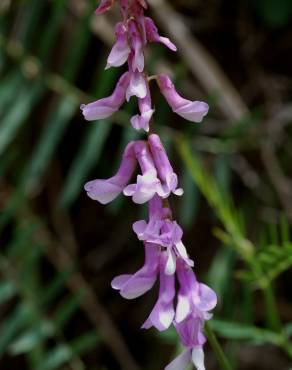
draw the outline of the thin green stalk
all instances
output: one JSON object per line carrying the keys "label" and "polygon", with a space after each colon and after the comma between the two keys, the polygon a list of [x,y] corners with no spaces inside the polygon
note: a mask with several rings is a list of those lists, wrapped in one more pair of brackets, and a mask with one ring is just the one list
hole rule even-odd
{"label": "thin green stalk", "polygon": [[215,334],[211,328],[208,323],[205,323],[205,332],[209,342],[214,352],[219,364],[220,364],[221,370],[232,370],[232,367],[227,358]]}

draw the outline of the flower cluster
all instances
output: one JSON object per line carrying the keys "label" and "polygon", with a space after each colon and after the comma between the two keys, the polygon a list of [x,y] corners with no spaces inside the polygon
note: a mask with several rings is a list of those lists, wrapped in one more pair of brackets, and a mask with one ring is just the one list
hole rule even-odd
{"label": "flower cluster", "polygon": [[[143,14],[148,4],[143,0],[102,0],[95,13],[99,14],[108,11],[116,1],[120,5],[122,20],[115,26],[116,41],[109,55],[106,68],[118,67],[128,63],[128,70],[120,78],[112,94],[107,97],[81,107],[85,119],[90,121],[109,117],[134,96],[138,99],[139,113],[130,119],[134,129],[147,132],[147,139],[130,142],[125,148],[120,166],[116,174],[108,179],[99,179],[88,182],[84,187],[89,197],[103,204],[109,203],[122,193],[126,196],[131,197],[134,203],[141,204],[148,203],[149,213],[149,221],[141,220],[133,223],[133,230],[144,245],[145,259],[144,265],[134,274],[124,274],[113,279],[112,285],[125,299],[135,299],[151,289],[157,280],[159,280],[159,295],[152,311],[141,327],[147,329],[153,326],[160,331],[166,330],[173,324],[186,350],[164,369],[167,370],[183,370],[191,360],[198,370],[204,370],[204,361],[203,346],[205,339],[203,332],[204,321],[210,319],[210,312],[217,304],[216,294],[207,286],[198,282],[192,268],[194,264],[190,258],[182,241],[183,232],[177,222],[173,220],[172,215],[167,198],[172,194],[180,196],[184,193],[178,186],[178,178],[171,165],[160,138],[150,128],[154,111],[152,104],[149,82],[155,79],[161,92],[174,112],[191,122],[200,122],[208,111],[208,105],[204,102],[188,100],[180,96],[170,78],[166,75],[148,76],[145,70],[144,50],[148,43],[157,42],[162,43],[172,51],[176,51],[176,47],[168,38],[160,36],[153,20]],[[136,181],[131,183],[135,173]]]}

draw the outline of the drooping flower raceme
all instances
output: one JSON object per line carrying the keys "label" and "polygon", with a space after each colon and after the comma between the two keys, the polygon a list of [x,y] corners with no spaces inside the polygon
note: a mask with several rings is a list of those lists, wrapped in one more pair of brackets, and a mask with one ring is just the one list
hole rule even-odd
{"label": "drooping flower raceme", "polygon": [[124,103],[135,97],[138,101],[139,112],[131,118],[130,122],[135,130],[141,130],[147,133],[147,138],[130,142],[125,148],[121,163],[115,175],[107,179],[98,179],[86,183],[85,189],[89,197],[103,204],[109,203],[121,194],[131,198],[135,204],[148,203],[149,215],[148,220],[138,220],[133,225],[133,230],[144,247],[145,259],[143,266],[136,272],[124,274],[114,278],[111,285],[126,299],[134,299],[146,293],[159,281],[158,298],[141,328],[147,329],[153,326],[161,332],[173,324],[186,350],[170,363],[164,370],[184,370],[191,361],[198,370],[205,370],[203,346],[206,340],[203,334],[204,321],[211,319],[210,311],[216,306],[217,298],[213,290],[204,284],[198,282],[193,270],[194,263],[188,254],[182,240],[183,232],[180,226],[173,218],[168,199],[171,195],[181,196],[184,192],[179,186],[178,176],[174,171],[164,147],[158,135],[153,133],[152,120],[154,112],[149,83],[156,79],[160,90],[173,111],[182,117],[193,122],[201,122],[208,111],[209,106],[205,102],[187,100],[178,93],[170,78],[166,75],[148,76],[145,69],[145,48],[148,43],[161,43],[172,51],[177,51],[176,47],[168,38],[160,36],[154,21],[143,14],[147,7],[146,0],[102,0],[95,14],[101,14],[107,11],[117,2],[120,6],[122,19],[115,27],[116,40],[108,57],[106,68],[119,67],[127,63],[128,69],[120,78],[112,94],[107,97],[80,107],[85,119],[89,121],[107,118],[119,110]]}

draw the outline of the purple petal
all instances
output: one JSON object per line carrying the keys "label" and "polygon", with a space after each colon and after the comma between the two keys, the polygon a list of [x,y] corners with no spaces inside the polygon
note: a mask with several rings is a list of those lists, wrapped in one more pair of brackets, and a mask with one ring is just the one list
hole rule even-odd
{"label": "purple petal", "polygon": [[143,324],[142,328],[148,329],[152,326],[156,327],[160,331],[166,330],[171,324],[173,320],[175,313],[173,306],[173,301],[175,294],[175,275],[166,275],[165,272],[166,256],[164,256],[164,260],[160,267],[160,283],[159,296],[157,301],[153,309],[145,323]]}
{"label": "purple petal", "polygon": [[147,38],[149,42],[155,42],[164,44],[167,47],[171,50],[173,51],[177,51],[177,49],[175,45],[167,38],[165,37],[161,37],[158,32],[158,30],[154,22],[151,18],[147,17],[145,17],[145,22]]}
{"label": "purple petal", "polygon": [[131,274],[125,274],[118,276],[112,280],[111,284],[112,288],[116,290],[120,290],[127,282],[133,275]]}
{"label": "purple petal", "polygon": [[100,4],[96,10],[95,12],[98,16],[99,15],[107,11],[112,7],[114,0],[101,0]]}
{"label": "purple petal", "polygon": [[107,106],[107,105],[106,101],[101,101],[101,100],[97,102],[90,103],[86,105],[81,105],[80,108],[81,109],[85,119],[89,121],[104,119],[109,117],[114,113],[116,112],[116,108],[111,106]]}
{"label": "purple petal", "polygon": [[135,20],[131,19],[129,22],[129,31],[131,42],[132,49],[134,50],[133,59],[131,65],[134,73],[137,69],[140,73],[144,70],[144,61],[143,44],[139,31],[136,24]]}
{"label": "purple petal", "polygon": [[100,99],[92,103],[86,104],[81,105],[81,109],[85,119],[90,121],[99,119],[103,119],[108,117],[118,110],[124,102],[125,100],[126,91],[129,85],[130,77],[129,72],[125,72],[120,78],[112,94],[106,98]]}
{"label": "purple petal", "polygon": [[208,104],[204,102],[196,101],[193,102],[189,101],[187,103],[175,109],[174,108],[174,112],[178,114],[187,120],[194,122],[201,122],[205,115],[207,115],[209,108]]}
{"label": "purple petal", "polygon": [[176,90],[174,85],[168,76],[164,74],[159,75],[157,80],[161,91],[173,111],[181,116],[186,119],[193,122],[201,122],[203,118],[208,112],[209,107],[207,103],[196,101],[192,101],[185,99],[179,95]]}
{"label": "purple petal", "polygon": [[117,24],[116,29],[116,42],[113,47],[111,51],[107,60],[107,64],[106,69],[110,68],[111,67],[118,67],[124,64],[128,59],[129,55],[131,51],[129,44],[128,45],[127,31],[126,27],[121,22]]}
{"label": "purple petal", "polygon": [[144,294],[152,288],[156,280],[156,275],[148,276],[140,276],[135,274],[124,284],[120,291],[121,296],[125,298],[126,299],[134,299]]}
{"label": "purple petal", "polygon": [[87,194],[91,199],[99,201],[102,204],[107,204],[114,200],[122,191],[124,189],[117,184],[113,183],[112,183],[108,180],[94,180],[85,184],[85,187],[84,187],[87,192]]}
{"label": "purple petal", "polygon": [[104,180],[99,179],[88,182],[85,186],[88,196],[93,199],[98,201],[103,204],[107,204],[113,200],[122,192],[124,188],[131,178],[136,166],[136,160],[134,152],[134,142],[130,142],[125,149],[123,155],[122,161],[116,175],[108,179]]}
{"label": "purple petal", "polygon": [[152,288],[156,280],[158,271],[158,265],[160,257],[160,252],[159,247],[145,243],[145,262],[142,268],[137,271],[136,273],[131,275],[127,274],[121,275],[112,280],[112,287],[115,289],[120,290],[120,294],[127,299],[133,299],[138,297],[142,295]]}
{"label": "purple petal", "polygon": [[144,240],[143,237],[143,235],[147,226],[147,225],[146,221],[142,220],[138,221],[133,224],[133,229],[134,231],[137,235],[139,239],[140,240]]}
{"label": "purple petal", "polygon": [[140,115],[136,115],[131,118],[131,123],[133,128],[137,130],[144,130],[145,132],[149,132],[149,124],[154,112],[154,110],[152,109],[145,112],[144,112]]}
{"label": "purple petal", "polygon": [[210,288],[206,285],[201,283],[199,285],[199,301],[196,305],[197,308],[202,311],[209,311],[213,309],[216,306],[217,302],[217,297],[215,292]]}

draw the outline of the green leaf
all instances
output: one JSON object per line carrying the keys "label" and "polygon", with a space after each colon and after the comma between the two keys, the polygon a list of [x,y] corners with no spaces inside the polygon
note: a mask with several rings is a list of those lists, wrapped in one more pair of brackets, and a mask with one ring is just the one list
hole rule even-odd
{"label": "green leaf", "polygon": [[10,313],[9,317],[5,320],[0,329],[0,359],[4,353],[11,342],[21,329],[22,329],[26,326],[28,321],[31,314],[31,309],[26,305],[22,304],[17,306],[14,311]]}
{"label": "green leaf", "polygon": [[42,40],[40,44],[38,54],[40,59],[44,65],[48,64],[50,53],[54,51],[53,44],[56,38],[58,30],[64,17],[66,14],[65,10],[66,10],[67,0],[59,0],[57,1],[53,1],[51,5],[51,13],[49,17],[48,16],[48,21],[42,33]]}
{"label": "green leaf", "polygon": [[0,126],[0,155],[3,153],[15,137],[21,127],[26,121],[34,106],[41,97],[43,90],[38,83],[30,87],[24,86],[18,94],[15,101],[13,105],[11,105],[7,111],[7,113],[2,119]]}
{"label": "green leaf", "polygon": [[9,353],[14,356],[15,356],[29,352],[39,345],[39,342],[44,339],[51,337],[55,332],[53,325],[49,322],[43,321],[38,324],[39,326],[35,328],[29,330],[24,333],[13,342],[11,344],[9,348]]}
{"label": "green leaf", "polygon": [[181,199],[180,215],[180,219],[182,224],[185,228],[190,228],[193,224],[196,215],[198,210],[199,202],[199,194],[196,185],[190,175],[188,171],[183,170],[181,182],[181,185],[184,190],[184,194]]}
{"label": "green leaf", "polygon": [[54,152],[62,137],[65,130],[76,110],[76,101],[71,98],[63,98],[55,109],[48,118],[45,126],[33,155],[25,176],[24,177],[27,189],[34,189],[38,184],[40,180],[47,168]]}
{"label": "green leaf", "polygon": [[210,267],[207,279],[209,284],[210,284],[220,298],[220,303],[222,304],[228,300],[227,295],[232,294],[232,292],[230,284],[232,276],[232,271],[235,259],[235,255],[234,250],[227,248],[223,248],[218,251],[213,259],[212,263]]}
{"label": "green leaf", "polygon": [[36,368],[36,370],[53,370],[62,368],[62,366],[71,360],[73,356],[73,352],[69,346],[65,344],[61,344],[52,350],[49,351],[46,355],[39,367]]}
{"label": "green leaf", "polygon": [[19,70],[17,69],[13,69],[13,70],[9,72],[6,76],[1,79],[0,90],[0,114],[2,117],[2,114],[8,111],[11,106],[11,102],[13,102],[13,107],[15,102],[15,97],[16,97],[19,90],[19,88],[24,81],[23,77]]}
{"label": "green leaf", "polygon": [[76,339],[70,343],[72,350],[75,354],[81,355],[96,347],[96,345],[100,340],[101,338],[96,331],[92,331],[80,336]]}
{"label": "green leaf", "polygon": [[68,268],[63,271],[59,273],[52,277],[50,282],[45,288],[42,295],[41,300],[42,305],[45,306],[51,303],[63,289],[65,284],[67,280],[70,276],[72,272],[72,268]]}
{"label": "green leaf", "polygon": [[270,343],[275,345],[279,345],[282,341],[282,337],[277,333],[268,330],[242,324],[234,322],[212,319],[209,323],[210,327],[219,335],[224,338],[234,340],[246,340],[254,342],[258,344]]}
{"label": "green leaf", "polygon": [[9,281],[6,282],[4,281],[0,283],[0,305],[5,303],[15,296],[17,290],[14,283]]}
{"label": "green leaf", "polygon": [[80,302],[82,298],[83,294],[82,292],[77,293],[79,294],[71,295],[65,299],[55,313],[54,317],[54,321],[55,323],[58,328],[63,328],[75,313],[79,307]]}

